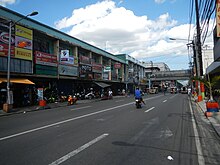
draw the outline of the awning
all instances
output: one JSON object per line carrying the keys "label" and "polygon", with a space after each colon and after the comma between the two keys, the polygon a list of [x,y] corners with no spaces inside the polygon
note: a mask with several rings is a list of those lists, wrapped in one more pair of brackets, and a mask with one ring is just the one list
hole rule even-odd
{"label": "awning", "polygon": [[[10,81],[10,83],[16,83],[29,84],[36,84],[31,81],[27,79],[15,78],[11,78]],[[5,82],[7,82],[7,79],[5,78],[0,78],[0,83]]]}
{"label": "awning", "polygon": [[102,88],[105,88],[111,86],[111,85],[105,83],[99,82],[94,82],[94,83]]}

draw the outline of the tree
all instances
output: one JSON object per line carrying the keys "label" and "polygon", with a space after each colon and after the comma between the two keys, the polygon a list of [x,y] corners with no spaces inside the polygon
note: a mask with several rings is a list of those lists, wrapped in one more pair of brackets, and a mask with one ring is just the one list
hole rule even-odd
{"label": "tree", "polygon": [[192,80],[194,80],[204,83],[205,86],[209,89],[210,99],[211,100],[213,100],[213,90],[219,91],[219,89],[214,89],[216,88],[218,83],[219,83],[220,77],[220,76],[216,76],[212,77],[212,78],[211,80],[208,73],[207,76],[208,77],[202,77],[204,78],[200,77],[193,77]]}

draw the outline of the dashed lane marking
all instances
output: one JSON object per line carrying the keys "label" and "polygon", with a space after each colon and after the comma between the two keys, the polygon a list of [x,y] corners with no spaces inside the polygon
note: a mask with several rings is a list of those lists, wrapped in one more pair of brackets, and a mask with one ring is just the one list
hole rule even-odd
{"label": "dashed lane marking", "polygon": [[156,107],[152,107],[144,112],[146,112],[146,113],[154,109]]}

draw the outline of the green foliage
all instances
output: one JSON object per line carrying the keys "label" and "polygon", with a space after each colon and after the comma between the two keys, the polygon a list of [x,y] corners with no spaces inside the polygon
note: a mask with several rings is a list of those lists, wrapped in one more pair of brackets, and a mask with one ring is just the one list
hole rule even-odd
{"label": "green foliage", "polygon": [[212,77],[211,81],[208,74],[207,77],[201,78],[203,77],[194,77],[190,79],[193,80],[201,82],[209,89],[210,100],[213,100],[213,96],[212,94],[215,90],[215,92],[220,91],[220,89],[217,89],[217,86],[220,81],[220,76],[216,76]]}
{"label": "green foliage", "polygon": [[194,77],[190,80],[194,80],[204,83],[204,84],[207,88],[211,88],[209,87],[214,88],[215,88],[219,82],[220,80],[220,76],[216,76],[212,77],[212,78],[209,82],[208,78],[204,77],[205,78],[198,77]]}

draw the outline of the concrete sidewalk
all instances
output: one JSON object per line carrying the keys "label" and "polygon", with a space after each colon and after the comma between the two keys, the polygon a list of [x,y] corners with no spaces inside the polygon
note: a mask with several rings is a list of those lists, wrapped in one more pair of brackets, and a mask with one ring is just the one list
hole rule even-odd
{"label": "concrete sidewalk", "polygon": [[[211,117],[207,117],[207,119],[208,119],[215,130],[217,133],[219,137],[220,135],[220,112],[213,112],[213,116]],[[198,104],[198,105],[201,110],[205,113],[206,111],[206,101],[204,100],[196,103]]]}
{"label": "concrete sidewalk", "polygon": [[[57,108],[62,107],[66,107],[67,105],[68,107],[67,102],[58,102],[56,103],[50,103],[45,106],[46,107],[41,107],[38,105],[29,106],[25,107],[15,108],[11,110],[12,111],[8,113],[4,112],[1,108],[0,111],[0,117],[4,116],[8,116],[10,115],[24,113],[28,112],[39,111],[44,110]],[[72,106],[80,104],[89,103],[103,100],[100,97],[99,99],[95,99],[87,100],[89,99],[82,100],[78,100],[76,104],[72,105]],[[113,96],[114,99],[120,98],[122,97],[126,97],[124,96]]]}

